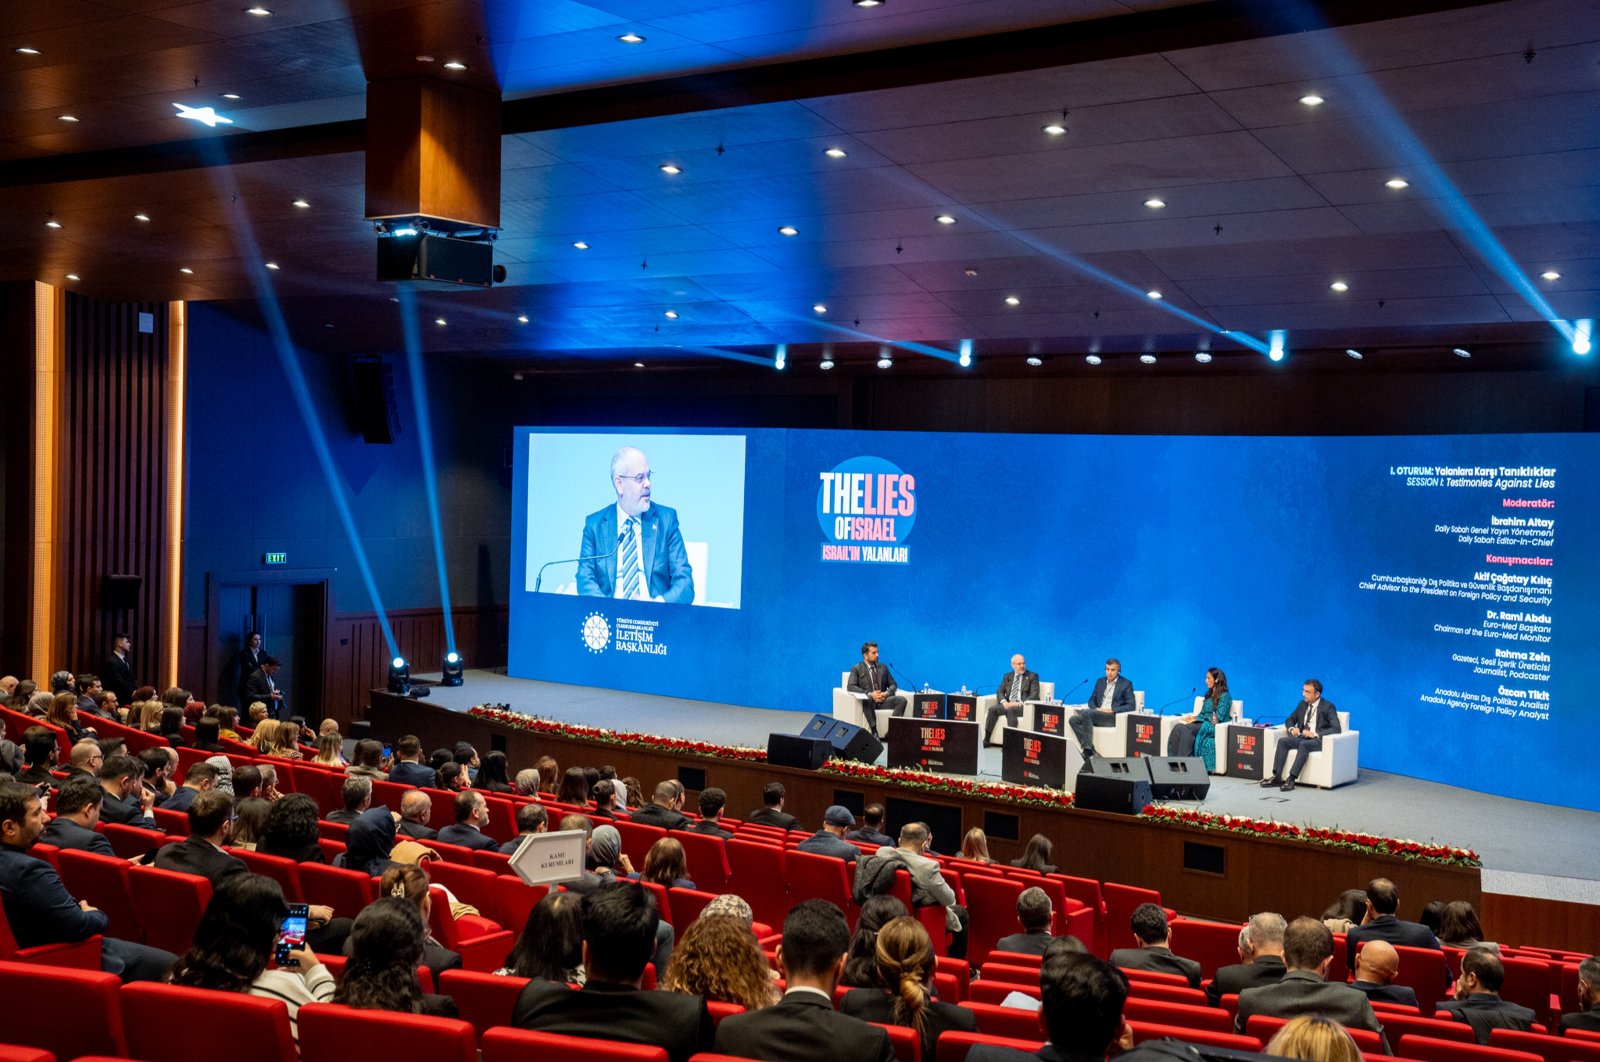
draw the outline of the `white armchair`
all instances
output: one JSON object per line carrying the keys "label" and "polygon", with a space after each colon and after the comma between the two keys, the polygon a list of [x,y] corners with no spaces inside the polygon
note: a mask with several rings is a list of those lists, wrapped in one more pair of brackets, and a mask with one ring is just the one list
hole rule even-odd
{"label": "white armchair", "polygon": [[848,692],[849,670],[841,673],[841,682],[832,692],[833,707],[832,714],[834,719],[845,721],[864,728],[868,728],[868,721],[861,703],[865,696]]}
{"label": "white armchair", "polygon": [[[1359,732],[1350,729],[1349,712],[1338,711],[1342,732],[1323,736],[1321,749],[1311,753],[1296,784],[1332,788],[1356,781],[1358,772]],[[1279,740],[1287,733],[1282,725],[1265,730],[1264,771],[1270,774]]]}
{"label": "white armchair", "polygon": [[[1107,758],[1126,758],[1129,727],[1128,716],[1133,713],[1122,712],[1116,714],[1113,727],[1094,727],[1092,736],[1095,754]],[[1135,701],[1134,713],[1143,713],[1145,709],[1145,691],[1136,689],[1134,693]]]}
{"label": "white armchair", "polygon": [[[988,714],[998,702],[998,697],[994,693],[979,696],[977,703],[976,719],[980,726],[986,726]],[[1020,728],[1024,730],[1035,730],[1035,702],[1030,701],[1025,704],[1019,722]],[[1003,727],[1011,725],[1008,718],[1002,716],[996,725],[994,738],[990,747],[998,747],[1003,741]],[[1041,680],[1039,700],[1048,702],[1055,696],[1055,683]],[[983,730],[980,729],[980,741]]]}

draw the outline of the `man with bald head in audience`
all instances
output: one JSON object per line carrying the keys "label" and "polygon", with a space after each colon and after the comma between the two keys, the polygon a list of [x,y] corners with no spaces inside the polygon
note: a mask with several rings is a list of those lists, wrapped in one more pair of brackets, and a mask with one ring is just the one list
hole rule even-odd
{"label": "man with bald head in audience", "polygon": [[1253,916],[1239,934],[1238,949],[1241,963],[1219,968],[1206,990],[1209,1003],[1218,1007],[1224,995],[1239,993],[1248,988],[1281,982],[1286,970],[1283,954],[1284,936],[1287,924],[1282,916],[1273,912],[1263,912]]}
{"label": "man with bald head in audience", "polygon": [[635,823],[658,827],[669,830],[680,830],[692,828],[693,822],[682,811],[686,794],[684,786],[676,780],[663,780],[656,785],[652,803],[633,812],[630,819]]}
{"label": "man with bald head in audience", "polygon": [[437,831],[427,826],[432,814],[432,801],[428,794],[414,789],[403,794],[400,807],[400,818],[396,826],[397,833],[415,840],[432,840],[437,838]]}
{"label": "man with bald head in audience", "polygon": [[1365,944],[1357,955],[1353,987],[1365,993],[1370,1000],[1389,1002],[1410,1006],[1418,1006],[1418,1000],[1412,987],[1393,983],[1399,969],[1399,957],[1393,946],[1386,941],[1374,940]]}

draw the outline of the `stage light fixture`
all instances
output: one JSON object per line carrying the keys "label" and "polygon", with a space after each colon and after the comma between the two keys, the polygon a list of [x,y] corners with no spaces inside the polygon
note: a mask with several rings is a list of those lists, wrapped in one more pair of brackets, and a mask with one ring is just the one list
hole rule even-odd
{"label": "stage light fixture", "polygon": [[870,8],[880,6],[885,0],[852,0],[853,5],[862,8]]}
{"label": "stage light fixture", "polygon": [[451,651],[446,653],[443,659],[441,685],[448,687],[460,687],[463,683],[463,671],[464,665],[462,659],[458,653]]}
{"label": "stage light fixture", "polygon": [[69,273],[65,274],[65,280],[77,282],[81,279],[79,275],[75,273]]}
{"label": "stage light fixture", "polygon": [[1345,282],[1341,280],[1336,280],[1330,284],[1330,289],[1337,293],[1343,293],[1349,291],[1349,285]]}
{"label": "stage light fixture", "polygon": [[779,227],[777,231],[782,235],[788,237],[792,237],[798,235],[798,229],[791,225],[784,225]]}
{"label": "stage light fixture", "polygon": [[1469,359],[1473,356],[1470,351],[1464,348],[1456,347],[1451,351],[1457,356],[1464,359]]}
{"label": "stage light fixture", "polygon": [[888,369],[892,367],[893,361],[889,351],[887,347],[880,347],[878,360],[876,364],[879,369]]}
{"label": "stage light fixture", "polygon": [[64,122],[74,124],[78,123],[80,119],[73,115],[69,114],[58,115],[58,120]]}
{"label": "stage light fixture", "polygon": [[786,344],[779,344],[775,345],[774,366],[776,370],[781,371],[786,368],[787,356],[787,349]]}
{"label": "stage light fixture", "polygon": [[814,304],[812,308],[814,313],[821,315],[828,313],[828,307],[823,303],[819,302]]}
{"label": "stage light fixture", "polygon": [[395,656],[392,660],[388,672],[387,691],[394,694],[405,695],[410,692],[410,672],[408,663],[400,656]]}
{"label": "stage light fixture", "polygon": [[824,371],[828,371],[833,369],[835,365],[835,361],[831,352],[825,352],[822,357],[818,367]]}
{"label": "stage light fixture", "polygon": [[637,361],[632,364],[636,369],[641,369],[645,368],[645,364],[641,361]]}
{"label": "stage light fixture", "polygon": [[957,223],[957,219],[953,216],[948,214],[940,214],[935,217],[936,222],[942,225],[952,225]]}
{"label": "stage light fixture", "polygon": [[189,267],[180,267],[178,271],[184,275],[194,275],[194,270]]}
{"label": "stage light fixture", "polygon": [[1042,131],[1047,134],[1053,136],[1058,136],[1065,135],[1068,131],[1066,126],[1058,122],[1053,122],[1042,127]]}
{"label": "stage light fixture", "polygon": [[572,246],[576,249],[581,250],[586,250],[590,248],[590,245],[585,241],[579,240],[573,242]]}
{"label": "stage light fixture", "polygon": [[662,172],[671,175],[677,175],[682,173],[682,169],[678,165],[671,163],[664,163],[658,167]]}
{"label": "stage light fixture", "polygon": [[631,32],[617,36],[617,40],[622,43],[633,44],[643,43],[646,39],[644,36]]}
{"label": "stage light fixture", "polygon": [[141,213],[134,214],[134,220],[147,223],[151,220],[147,214]]}
{"label": "stage light fixture", "polygon": [[293,201],[291,205],[299,209],[308,209],[311,204],[303,198],[298,198]]}
{"label": "stage light fixture", "polygon": [[53,213],[47,215],[46,227],[58,230],[62,228],[62,224],[54,218]]}
{"label": "stage light fixture", "polygon": [[177,117],[195,121],[205,124],[209,128],[213,128],[219,124],[233,124],[233,120],[217,113],[211,106],[197,107],[190,107],[183,104],[173,102],[178,111]]}
{"label": "stage light fixture", "polygon": [[677,311],[669,309],[669,310],[664,311],[664,315],[667,319],[672,320],[678,319],[679,315]]}
{"label": "stage light fixture", "polygon": [[275,262],[269,261],[264,264],[266,269],[273,271],[277,271],[281,268],[279,264]]}
{"label": "stage light fixture", "polygon": [[222,93],[220,97],[232,101],[236,101],[242,98],[241,94],[229,92],[227,93]]}
{"label": "stage light fixture", "polygon": [[31,56],[36,56],[41,54],[39,50],[35,48],[27,46],[19,46],[14,48],[14,53]]}
{"label": "stage light fixture", "polygon": [[1043,359],[1037,355],[1030,355],[1025,360],[1028,366],[1037,368],[1043,366]]}
{"label": "stage light fixture", "polygon": [[1592,319],[1585,319],[1574,322],[1574,329],[1572,341],[1572,349],[1574,354],[1583,356],[1592,352],[1592,332],[1594,323]]}
{"label": "stage light fixture", "polygon": [[521,314],[516,317],[518,322],[525,325],[529,323],[530,319],[526,314]]}
{"label": "stage light fixture", "polygon": [[455,71],[463,71],[467,69],[466,64],[456,61],[448,61],[442,65],[445,69]]}
{"label": "stage light fixture", "polygon": [[960,343],[958,357],[958,364],[963,368],[967,368],[971,366],[973,358],[973,353],[974,341],[971,339],[963,339]]}
{"label": "stage light fixture", "polygon": [[443,317],[437,317],[435,321],[436,326],[443,327],[447,325],[447,319]]}

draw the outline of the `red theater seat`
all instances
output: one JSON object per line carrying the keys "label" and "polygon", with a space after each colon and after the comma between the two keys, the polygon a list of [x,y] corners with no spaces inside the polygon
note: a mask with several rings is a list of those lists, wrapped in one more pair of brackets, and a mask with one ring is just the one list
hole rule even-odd
{"label": "red theater seat", "polygon": [[1490,1042],[1488,1046],[1523,1051],[1539,1055],[1546,1062],[1600,1062],[1600,1043],[1583,1041],[1569,1035],[1564,1037],[1505,1029],[1493,1029],[1490,1033]]}
{"label": "red theater seat", "polygon": [[431,932],[443,946],[461,955],[464,968],[488,973],[500,967],[514,942],[515,936],[511,931],[496,929],[486,932],[478,931],[483,923],[471,924],[459,920],[451,914],[450,905],[442,891],[433,887],[429,921]]}
{"label": "red theater seat", "polygon": [[751,906],[756,920],[772,925],[781,925],[788,910],[785,852],[781,846],[758,843],[743,839],[742,835],[725,843],[731,870],[731,890],[745,899]]}
{"label": "red theater seat", "polygon": [[1530,1052],[1473,1044],[1455,1043],[1412,1035],[1402,1036],[1396,1049],[1398,1056],[1423,1062],[1542,1062],[1541,1056]]}
{"label": "red theater seat", "polygon": [[967,1001],[957,1004],[972,1011],[975,1015],[979,1032],[989,1035],[1024,1039],[1031,1038],[1043,1038],[1043,1033],[1037,1011],[1012,1008]]}
{"label": "red theater seat", "polygon": [[879,1023],[870,1023],[884,1029],[888,1034],[897,1062],[920,1062],[920,1038],[917,1032],[910,1027],[890,1025]]}
{"label": "red theater seat", "polygon": [[155,916],[143,919],[146,944],[181,955],[187,952],[198,924],[212,893],[211,882],[204,877],[159,869],[151,866],[129,866],[128,877],[130,894],[137,909]]}
{"label": "red theater seat", "polygon": [[1130,1021],[1139,1021],[1226,1033],[1233,1032],[1233,1020],[1225,1010],[1210,1007],[1171,1003],[1130,996],[1124,1006],[1124,1017]]}
{"label": "red theater seat", "polygon": [[488,1032],[482,1039],[482,1062],[668,1062],[665,1047],[577,1037],[515,1029],[497,1028]]}
{"label": "red theater seat", "polygon": [[1387,1011],[1376,1012],[1379,1022],[1384,1026],[1386,1036],[1393,1047],[1401,1036],[1408,1034],[1459,1043],[1475,1043],[1475,1035],[1471,1026],[1461,1022],[1423,1017],[1417,1014],[1392,1013]]}
{"label": "red theater seat", "polygon": [[[1024,881],[973,874],[966,877],[964,885],[968,898],[969,923],[968,936],[968,962],[981,966],[1000,938],[1020,931],[1016,913],[1016,901],[1027,886]],[[1031,979],[1037,984],[1037,973]]]}
{"label": "red theater seat", "polygon": [[105,856],[74,849],[66,849],[58,854],[60,875],[68,891],[76,900],[87,901],[108,916],[107,936],[138,942],[144,938],[142,922],[132,900],[128,884],[128,861],[117,857]]}
{"label": "red theater seat", "polygon": [[1242,925],[1180,918],[1171,923],[1171,950],[1176,954],[1201,963],[1203,979],[1214,977],[1218,968],[1239,963],[1238,938]]}
{"label": "red theater seat", "polygon": [[456,1002],[461,1019],[469,1022],[480,1036],[490,1028],[510,1025],[517,1000],[529,979],[463,970],[446,970],[439,979],[439,991]]}
{"label": "red theater seat", "polygon": [[936,1062],[964,1062],[973,1046],[983,1044],[1022,1052],[1030,1055],[1036,1053],[1042,1045],[1042,1032],[1026,1038],[1003,1037],[979,1033],[949,1031],[941,1034],[936,1043]]}
{"label": "red theater seat", "polygon": [[118,976],[100,971],[51,967],[28,963],[0,962],[0,998],[7,1001],[6,1014],[0,1035],[6,1042],[51,1052],[64,1061],[86,1055],[127,1056],[120,999],[121,984]]}
{"label": "red theater seat", "polygon": [[685,831],[672,831],[670,835],[679,841],[684,846],[689,878],[695,882],[699,890],[717,894],[728,891],[729,877],[729,866],[724,841],[717,837]]}
{"label": "red theater seat", "polygon": [[[1250,1017],[1246,1027],[1246,1034],[1257,1039],[1262,1044],[1267,1043],[1289,1022],[1288,1018],[1258,1014]],[[1367,1029],[1351,1028],[1347,1026],[1344,1030],[1352,1037],[1360,1051],[1382,1054],[1384,1047],[1384,1038],[1378,1033]]]}
{"label": "red theater seat", "polygon": [[375,884],[373,879],[363,872],[304,862],[297,867],[303,902],[330,906],[338,916],[353,917],[375,898]]}
{"label": "red theater seat", "polygon": [[810,899],[824,899],[843,911],[853,930],[860,909],[852,901],[851,864],[833,856],[791,851],[784,855],[788,873],[789,902],[791,906]]}
{"label": "red theater seat", "polygon": [[1194,1044],[1242,1051],[1259,1052],[1262,1044],[1254,1036],[1195,1029],[1187,1027],[1149,1022],[1130,1021],[1136,1045],[1151,1040],[1170,1038],[1183,1040]]}
{"label": "red theater seat", "polygon": [[147,1062],[186,1062],[218,1056],[220,1044],[230,1062],[299,1062],[291,1035],[287,1010],[282,1001],[243,994],[150,983],[124,985],[121,995],[127,1044],[131,1057]]}
{"label": "red theater seat", "polygon": [[382,1058],[412,1057],[426,1059],[430,1062],[478,1062],[473,1026],[462,1020],[394,1012],[359,1009],[333,1004],[310,1003],[299,1007],[297,1018],[300,1053],[310,1062],[369,1057]]}

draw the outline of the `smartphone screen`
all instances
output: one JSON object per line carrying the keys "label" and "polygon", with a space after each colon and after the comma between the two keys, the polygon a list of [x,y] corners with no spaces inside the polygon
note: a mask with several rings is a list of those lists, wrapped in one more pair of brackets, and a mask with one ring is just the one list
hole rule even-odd
{"label": "smartphone screen", "polygon": [[385,744],[383,748],[383,755],[385,759],[392,758],[392,748],[389,744]]}
{"label": "smartphone screen", "polygon": [[289,904],[289,913],[282,924],[278,943],[276,948],[275,959],[279,966],[299,966],[298,960],[293,958],[290,953],[304,944],[308,926],[308,904]]}

